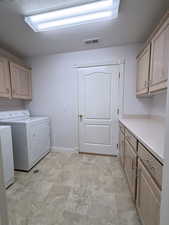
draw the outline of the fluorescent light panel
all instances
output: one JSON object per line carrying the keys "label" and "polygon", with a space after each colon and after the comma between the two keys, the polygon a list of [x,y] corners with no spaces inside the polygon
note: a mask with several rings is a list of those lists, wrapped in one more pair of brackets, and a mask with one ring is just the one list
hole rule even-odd
{"label": "fluorescent light panel", "polygon": [[116,18],[118,15],[120,0],[102,0],[104,1],[99,1],[92,3],[74,7],[63,9],[45,13],[25,17],[25,22],[36,32],[45,31],[69,26],[82,24],[88,22],[95,21],[106,18]]}

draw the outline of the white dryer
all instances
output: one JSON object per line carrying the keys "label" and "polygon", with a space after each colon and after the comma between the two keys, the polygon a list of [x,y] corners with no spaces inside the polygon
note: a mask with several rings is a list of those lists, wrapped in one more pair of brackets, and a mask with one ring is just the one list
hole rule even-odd
{"label": "white dryer", "polygon": [[29,171],[35,164],[47,154],[49,153],[50,149],[50,133],[49,118],[45,117],[31,117],[29,111],[27,110],[24,110],[20,111],[12,111],[0,112],[0,124],[3,125],[10,125],[12,129],[13,146],[14,160],[14,168],[17,170]]}
{"label": "white dryer", "polygon": [[5,185],[6,188],[12,184],[13,182],[14,184],[14,166],[13,153],[12,142],[11,127],[9,126],[0,126],[0,146],[2,154],[2,161],[3,167],[2,165],[4,175],[4,179]]}

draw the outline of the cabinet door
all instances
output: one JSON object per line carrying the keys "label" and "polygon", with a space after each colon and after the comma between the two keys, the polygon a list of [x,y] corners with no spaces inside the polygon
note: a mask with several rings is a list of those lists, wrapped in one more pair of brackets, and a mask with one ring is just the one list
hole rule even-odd
{"label": "cabinet door", "polygon": [[18,65],[14,63],[10,63],[11,78],[12,88],[12,96],[13,98],[22,99],[31,99],[32,97],[32,93],[31,75],[31,70],[28,69],[22,66]]}
{"label": "cabinet door", "polygon": [[137,209],[143,225],[159,225],[160,221],[160,191],[157,186],[152,179],[150,175],[139,159],[138,166],[138,173],[137,192],[137,198],[136,203]]}
{"label": "cabinet door", "polygon": [[11,96],[11,91],[10,78],[9,67],[8,60],[2,57],[0,57],[0,97],[5,97],[10,98]]}
{"label": "cabinet door", "polygon": [[169,60],[169,22],[167,23],[165,23],[161,29],[159,31],[154,37],[152,40],[152,51],[151,62],[151,66],[150,75],[151,73],[150,80],[150,92],[153,92],[164,89],[167,87],[168,72]]}
{"label": "cabinet door", "polygon": [[137,96],[142,95],[148,93],[149,74],[150,70],[150,44],[149,46],[145,48],[141,55],[137,58]]}
{"label": "cabinet door", "polygon": [[125,149],[125,142],[124,144],[125,138],[124,140],[124,135],[120,130],[119,137],[119,156],[122,167],[123,169],[124,167],[124,157],[125,151],[124,153]]}
{"label": "cabinet door", "polygon": [[125,161],[124,163],[125,167],[125,171],[129,187],[130,190],[132,194],[133,200],[135,200],[136,194],[136,164],[137,156],[136,154],[129,143],[128,142],[126,139],[125,144]]}

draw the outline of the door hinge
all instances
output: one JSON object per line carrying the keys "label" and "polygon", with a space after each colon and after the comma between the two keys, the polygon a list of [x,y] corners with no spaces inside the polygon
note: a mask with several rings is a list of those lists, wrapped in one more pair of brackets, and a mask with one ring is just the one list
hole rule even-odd
{"label": "door hinge", "polygon": [[119,148],[119,144],[117,144],[117,150]]}
{"label": "door hinge", "polygon": [[119,80],[121,75],[119,71]]}
{"label": "door hinge", "polygon": [[119,107],[117,110],[117,115],[119,115]]}

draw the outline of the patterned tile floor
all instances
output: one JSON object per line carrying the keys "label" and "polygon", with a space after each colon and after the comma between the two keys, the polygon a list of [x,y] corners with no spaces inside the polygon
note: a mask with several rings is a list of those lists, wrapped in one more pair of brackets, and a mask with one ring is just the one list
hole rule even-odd
{"label": "patterned tile floor", "polygon": [[[42,160],[30,173],[16,172],[16,183],[7,190],[8,204],[10,221],[11,225],[140,225],[134,206],[132,202],[124,176],[117,158],[97,156],[85,155],[74,153],[50,153],[47,157]],[[34,173],[36,169],[40,171],[38,173]]]}

